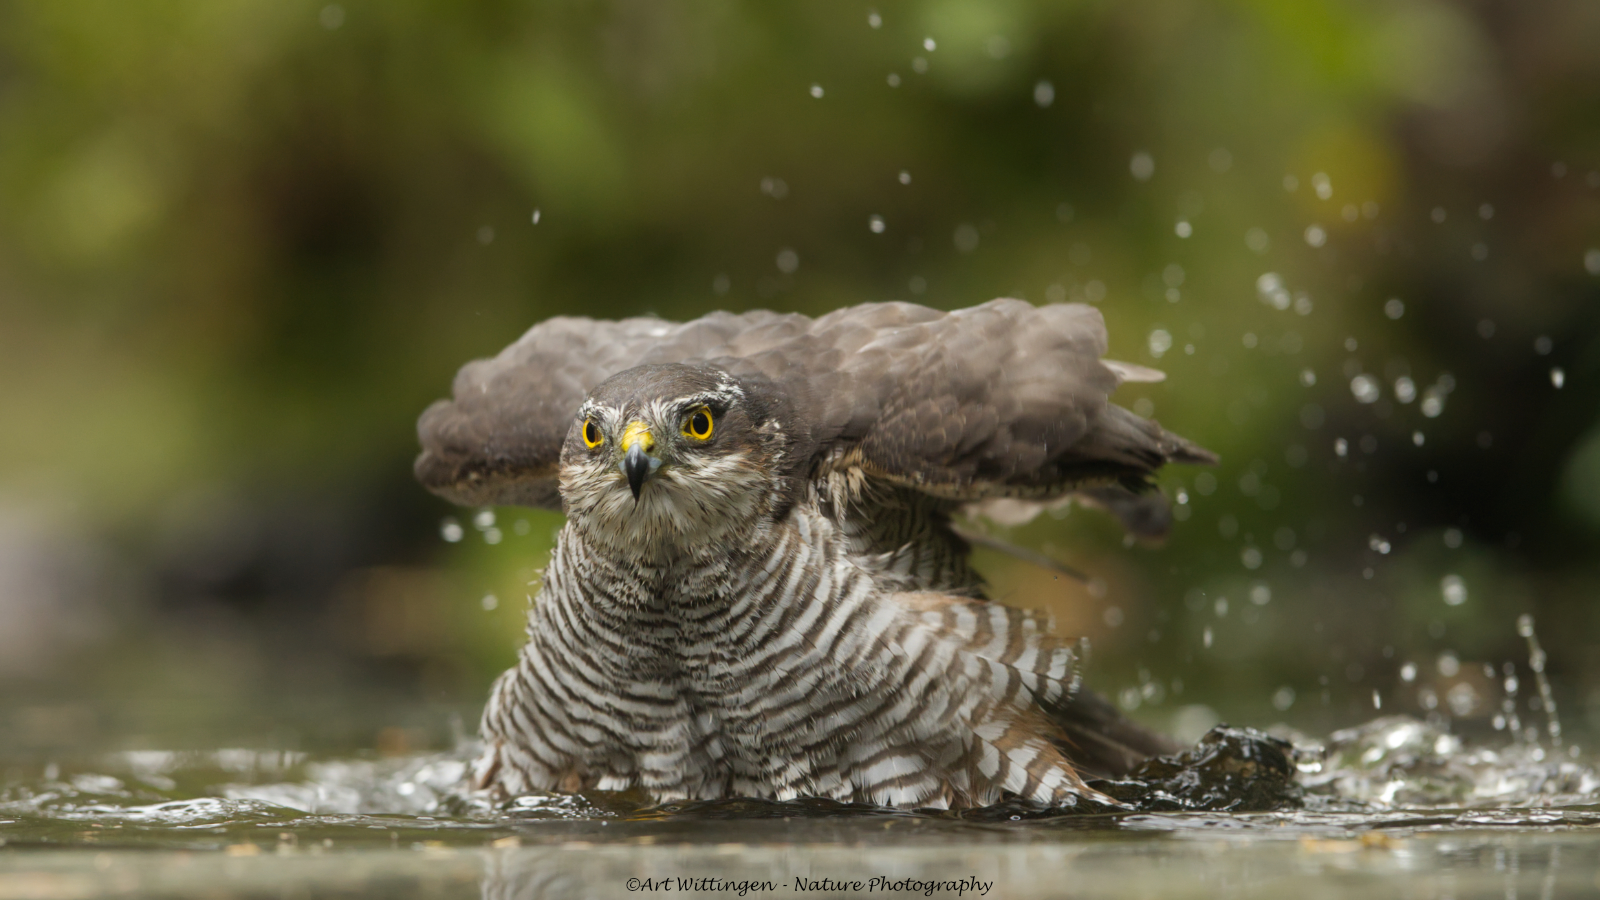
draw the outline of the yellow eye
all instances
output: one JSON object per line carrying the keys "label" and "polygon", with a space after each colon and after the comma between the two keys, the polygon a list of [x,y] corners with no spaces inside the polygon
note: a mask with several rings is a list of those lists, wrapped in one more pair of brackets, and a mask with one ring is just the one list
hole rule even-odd
{"label": "yellow eye", "polygon": [[583,425],[582,432],[582,437],[586,446],[592,449],[600,446],[603,442],[603,436],[598,426],[594,423],[592,419],[586,419]]}
{"label": "yellow eye", "polygon": [[709,407],[701,406],[685,418],[682,425],[682,433],[686,436],[702,441],[709,440],[713,434],[714,424],[712,413]]}

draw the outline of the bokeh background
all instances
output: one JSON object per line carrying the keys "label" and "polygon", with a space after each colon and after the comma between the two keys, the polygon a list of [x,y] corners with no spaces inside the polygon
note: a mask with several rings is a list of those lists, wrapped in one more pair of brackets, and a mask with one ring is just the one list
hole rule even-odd
{"label": "bokeh background", "polygon": [[1189,734],[1217,719],[1322,732],[1400,710],[1491,732],[1513,670],[1524,724],[1541,724],[1517,619],[1533,616],[1569,734],[1600,724],[1600,48],[1600,6],[1588,0],[924,0],[871,5],[670,0],[527,4],[502,0],[163,0],[140,3],[23,0],[0,5],[0,751],[28,755],[101,748],[239,745],[401,752],[470,731],[490,679],[511,661],[559,516],[531,510],[453,510],[411,481],[415,418],[467,359],[489,355],[552,314],[696,316],[717,308],[819,312],[890,298],[955,309],[1000,295],[1097,304],[1109,323],[1113,356],[1167,370],[1166,384],[1128,387],[1118,400],[1221,453],[1219,468],[1165,473],[1181,521],[1164,547],[1128,546],[1108,518],[1084,509],[995,533],[1093,574],[1087,586],[990,552],[979,560],[1003,600],[1056,612],[1062,630],[1093,638],[1089,682],[1147,721]]}

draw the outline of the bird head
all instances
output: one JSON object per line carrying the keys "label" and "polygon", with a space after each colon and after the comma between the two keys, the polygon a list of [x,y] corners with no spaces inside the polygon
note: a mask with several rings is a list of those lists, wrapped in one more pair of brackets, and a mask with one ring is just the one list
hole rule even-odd
{"label": "bird head", "polygon": [[560,490],[566,515],[591,539],[637,554],[675,556],[695,546],[710,544],[749,528],[770,506],[782,480],[776,465],[781,452],[782,429],[777,420],[766,415],[770,405],[727,372],[709,365],[644,365],[619,373],[596,387],[579,409],[561,452]]}

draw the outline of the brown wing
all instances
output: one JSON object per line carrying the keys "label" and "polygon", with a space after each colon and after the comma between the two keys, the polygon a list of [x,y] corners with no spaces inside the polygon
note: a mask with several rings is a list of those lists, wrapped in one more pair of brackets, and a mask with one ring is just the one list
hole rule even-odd
{"label": "brown wing", "polygon": [[[998,497],[1058,497],[1066,488],[1090,482],[1141,479],[1168,461],[1212,462],[1210,453],[1109,402],[1109,396],[1127,373],[1150,371],[1101,361],[1107,337],[1100,311],[1084,305],[1032,306],[1022,301],[1003,299],[888,331],[856,353],[840,373],[851,389],[831,392],[835,405],[852,404],[849,410],[830,409],[829,418],[846,422],[835,445],[835,460],[860,464],[868,474],[963,502]],[[835,314],[845,320],[854,309]]]}
{"label": "brown wing", "polygon": [[818,478],[851,473],[965,503],[1003,496],[1034,499],[1057,497],[1087,483],[1118,482],[1135,485],[1167,461],[1210,462],[1211,454],[1108,401],[1109,393],[1127,376],[1149,371],[1100,361],[1107,339],[1099,310],[1081,305],[1032,306],[1024,301],[1002,299],[950,314],[907,303],[864,304],[812,320],[798,315],[716,313],[681,326],[649,318],[611,322],[566,318],[541,323],[494,359],[468,364],[456,378],[455,398],[431,406],[418,425],[424,450],[416,465],[418,476],[427,487],[457,502],[556,506],[555,477],[561,444],[574,412],[588,390],[613,373],[634,364],[707,360],[737,374],[763,374],[793,397],[795,414],[817,448],[812,467]]}

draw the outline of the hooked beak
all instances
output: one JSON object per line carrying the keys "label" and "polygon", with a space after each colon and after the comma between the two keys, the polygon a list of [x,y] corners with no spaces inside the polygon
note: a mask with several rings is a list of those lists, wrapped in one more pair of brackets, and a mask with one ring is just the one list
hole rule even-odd
{"label": "hooked beak", "polygon": [[653,449],[654,441],[646,424],[636,421],[629,424],[624,433],[621,443],[624,455],[621,467],[637,504],[643,483],[660,464],[660,460],[649,455],[649,450]]}

